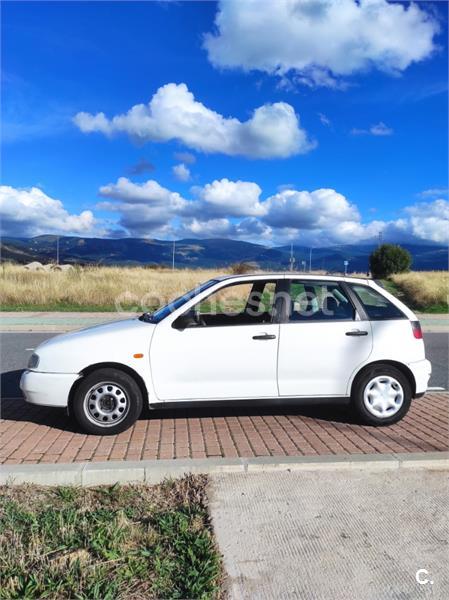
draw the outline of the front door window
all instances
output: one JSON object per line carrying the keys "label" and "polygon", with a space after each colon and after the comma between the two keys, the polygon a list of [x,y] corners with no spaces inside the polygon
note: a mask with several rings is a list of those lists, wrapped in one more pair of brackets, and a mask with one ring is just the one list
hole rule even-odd
{"label": "front door window", "polygon": [[276,283],[272,281],[262,281],[243,282],[221,288],[195,305],[192,312],[192,325],[201,326],[220,326],[257,325],[273,322],[274,314]]}

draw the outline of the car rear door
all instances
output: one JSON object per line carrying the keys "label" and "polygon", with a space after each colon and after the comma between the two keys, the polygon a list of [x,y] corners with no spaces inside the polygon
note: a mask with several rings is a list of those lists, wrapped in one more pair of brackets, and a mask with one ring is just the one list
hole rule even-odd
{"label": "car rear door", "polygon": [[335,397],[347,395],[348,384],[353,373],[361,364],[367,360],[372,350],[372,331],[370,321],[358,312],[351,299],[350,292],[337,282],[291,279],[286,314],[280,326],[280,333],[278,367],[278,382],[280,396],[317,397]]}

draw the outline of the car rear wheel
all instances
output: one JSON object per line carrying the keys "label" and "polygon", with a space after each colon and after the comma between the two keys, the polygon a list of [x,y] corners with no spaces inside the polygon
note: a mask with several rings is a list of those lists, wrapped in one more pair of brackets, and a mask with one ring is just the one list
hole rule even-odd
{"label": "car rear wheel", "polygon": [[133,377],[121,370],[112,368],[103,368],[92,372],[82,379],[76,388],[73,398],[73,414],[80,427],[87,433],[99,435],[111,435],[119,433],[129,428],[137,419],[142,411],[143,401],[141,390]]}
{"label": "car rear wheel", "polygon": [[389,425],[400,421],[409,410],[412,397],[412,391],[410,383],[405,375],[398,369],[392,366],[379,364],[368,369],[358,378],[354,384],[351,398],[353,407],[363,422],[370,425]]}

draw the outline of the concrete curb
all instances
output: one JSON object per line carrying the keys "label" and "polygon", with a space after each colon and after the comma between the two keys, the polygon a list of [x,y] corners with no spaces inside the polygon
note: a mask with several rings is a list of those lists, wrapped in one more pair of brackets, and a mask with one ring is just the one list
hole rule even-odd
{"label": "concrete curb", "polygon": [[26,483],[50,486],[68,485],[87,486],[137,482],[155,484],[167,478],[179,477],[187,473],[202,473],[212,475],[222,473],[243,473],[285,471],[368,470],[377,471],[417,468],[431,470],[449,470],[449,452],[354,455],[235,458],[155,460],[133,461],[114,461],[90,463],[15,465],[3,465],[0,470],[0,485],[18,485]]}

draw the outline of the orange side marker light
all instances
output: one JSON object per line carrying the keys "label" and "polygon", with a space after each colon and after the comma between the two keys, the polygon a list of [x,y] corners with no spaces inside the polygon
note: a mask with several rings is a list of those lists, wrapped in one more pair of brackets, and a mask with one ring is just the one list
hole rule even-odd
{"label": "orange side marker light", "polygon": [[143,358],[144,355],[141,353],[137,353],[132,356],[137,359],[139,358]]}

